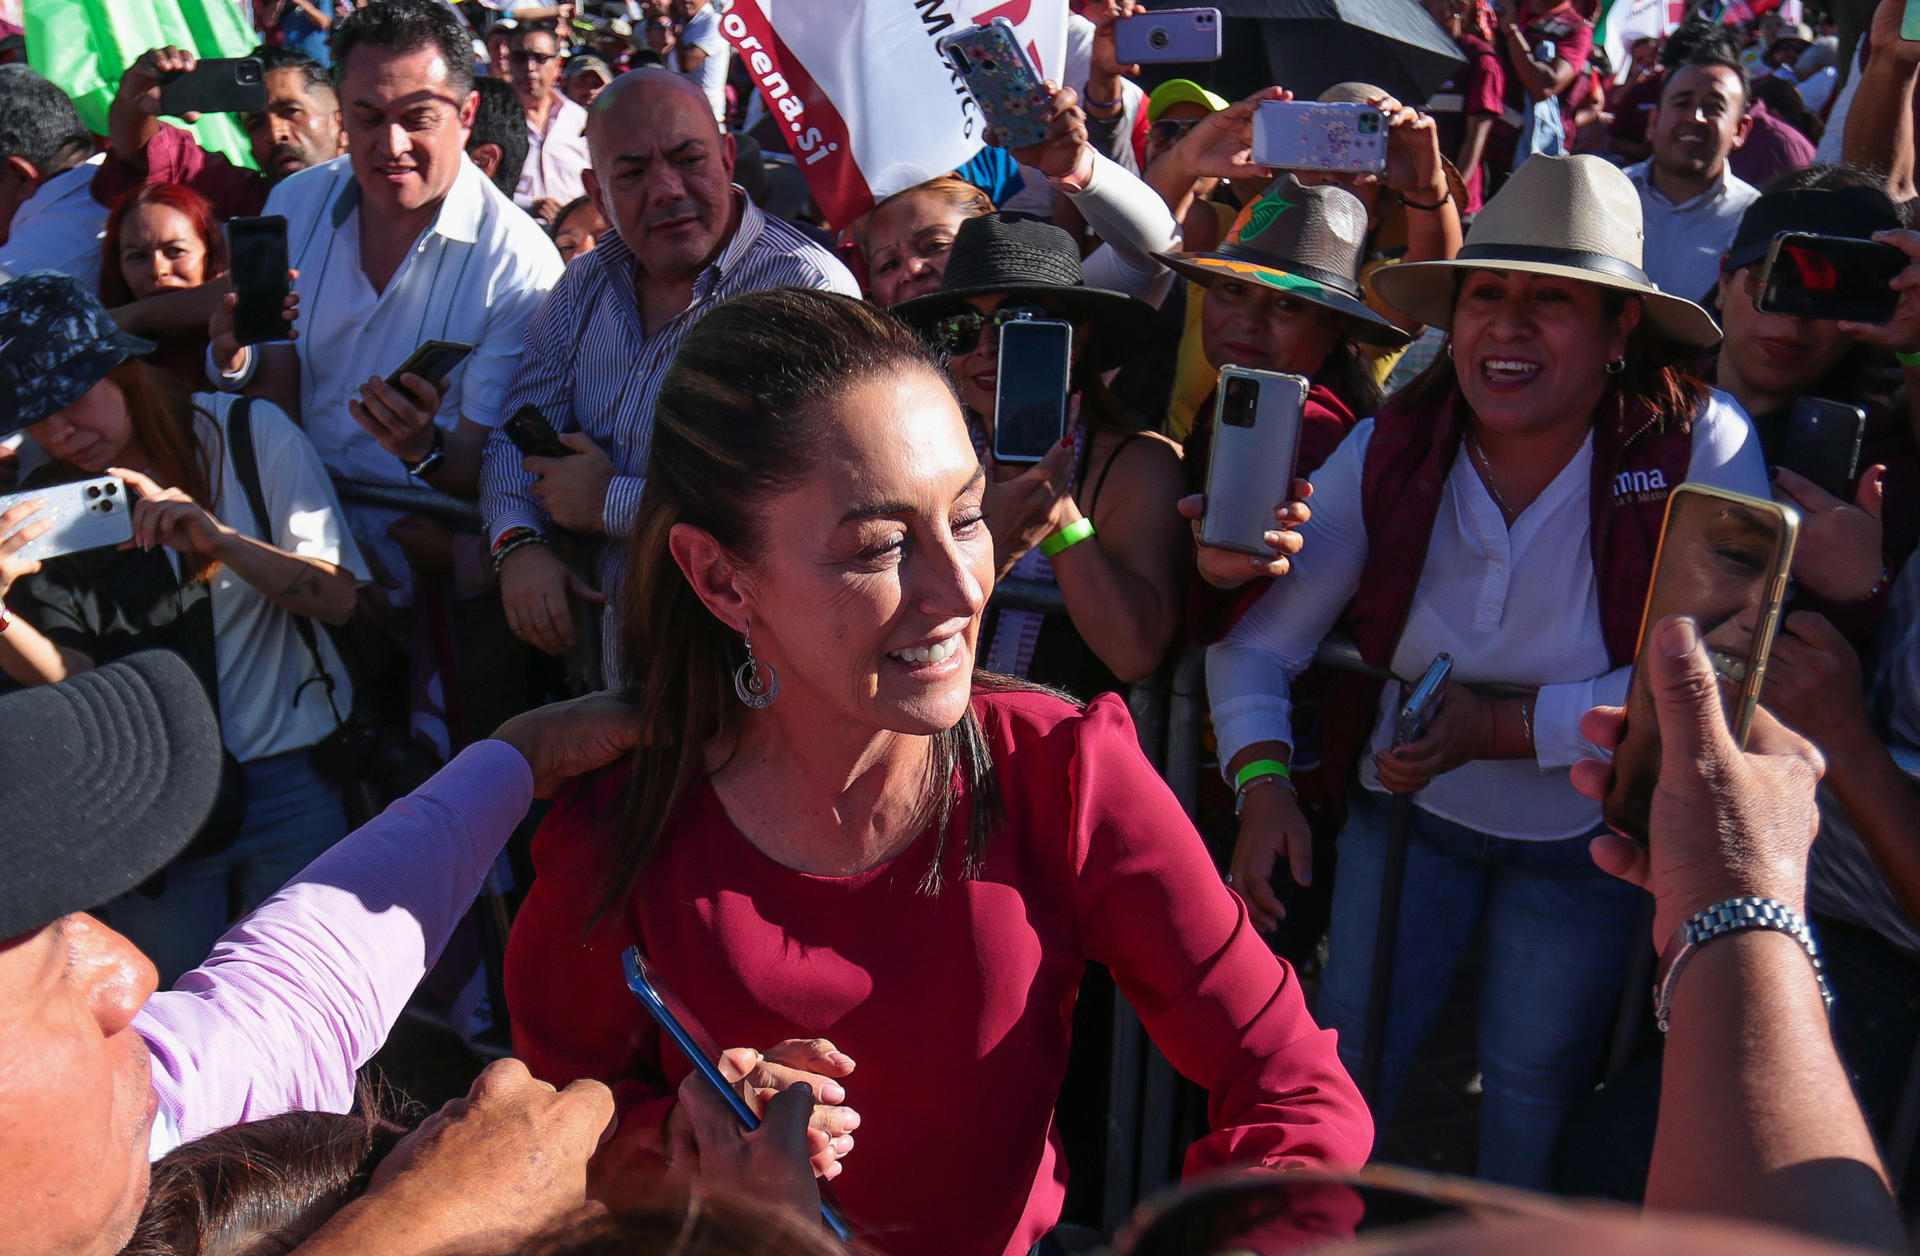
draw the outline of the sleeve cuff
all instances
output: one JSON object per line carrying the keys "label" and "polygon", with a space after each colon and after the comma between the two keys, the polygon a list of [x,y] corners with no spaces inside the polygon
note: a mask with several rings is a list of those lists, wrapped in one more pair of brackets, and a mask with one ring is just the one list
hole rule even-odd
{"label": "sleeve cuff", "polygon": [[1222,777],[1232,783],[1227,765],[1246,747],[1264,741],[1277,741],[1292,745],[1291,720],[1292,705],[1289,699],[1266,695],[1249,695],[1213,707],[1212,717],[1216,734]]}
{"label": "sleeve cuff", "polygon": [[1589,709],[1603,701],[1596,692],[1598,681],[1587,681],[1546,685],[1539,689],[1533,714],[1535,760],[1543,772],[1564,770],[1583,759],[1598,757],[1600,752],[1580,734],[1580,723]]}
{"label": "sleeve cuff", "polygon": [[216,365],[210,343],[205,358],[205,373],[221,392],[237,393],[245,389],[251,382],[257,370],[259,356],[254,346],[243,346],[241,351],[242,359],[240,368],[232,374],[221,372]]}
{"label": "sleeve cuff", "polygon": [[545,516],[528,509],[521,509],[517,503],[490,518],[486,536],[489,550],[507,532],[518,527],[529,527],[543,535],[550,535],[550,522]]}
{"label": "sleeve cuff", "polygon": [[604,531],[610,536],[624,537],[630,534],[636,520],[645,480],[642,476],[615,475],[609,485],[603,516]]}

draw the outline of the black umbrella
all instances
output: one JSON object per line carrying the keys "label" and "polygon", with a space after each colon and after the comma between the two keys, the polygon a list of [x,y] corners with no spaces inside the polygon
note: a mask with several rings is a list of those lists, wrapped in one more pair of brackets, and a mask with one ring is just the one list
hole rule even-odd
{"label": "black umbrella", "polygon": [[[1456,45],[1415,0],[1213,0],[1227,19],[1223,35],[1228,55],[1217,67],[1215,90],[1242,96],[1269,84],[1284,86],[1301,99],[1312,99],[1337,82],[1362,81],[1382,87],[1406,104],[1423,105],[1464,61]],[[1269,66],[1251,64],[1262,42]],[[1249,38],[1257,26],[1260,38]]]}

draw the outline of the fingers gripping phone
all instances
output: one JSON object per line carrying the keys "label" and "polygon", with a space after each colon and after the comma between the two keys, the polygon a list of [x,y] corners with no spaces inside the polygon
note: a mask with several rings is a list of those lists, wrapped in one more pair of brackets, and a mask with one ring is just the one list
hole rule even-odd
{"label": "fingers gripping phone", "polygon": [[985,123],[985,139],[1003,149],[1018,149],[1046,139],[1049,127],[1043,116],[1050,99],[1034,61],[1020,43],[1016,28],[1004,18],[941,37],[935,48],[946,58],[979,108]]}
{"label": "fingers gripping phone", "polygon": [[132,539],[131,499],[124,483],[110,476],[72,482],[43,489],[0,496],[0,515],[25,502],[38,500],[45,504],[21,526],[50,521],[54,526],[15,552],[16,558],[43,560],[91,549],[117,545]]}
{"label": "fingers gripping phone", "polygon": [[1384,172],[1387,162],[1387,125],[1384,113],[1370,105],[1346,102],[1262,101],[1255,113],[1251,157],[1256,164],[1283,169],[1309,169],[1346,172]]}
{"label": "fingers gripping phone", "polygon": [[1072,327],[1067,322],[1035,319],[1006,322],[1000,329],[993,444],[993,457],[1005,463],[1038,463],[1065,436],[1070,379]]}
{"label": "fingers gripping phone", "polygon": [[1852,502],[1866,419],[1865,409],[1844,403],[1816,397],[1803,397],[1796,400],[1789,414],[1785,439],[1780,452],[1779,465],[1804,476],[1826,492],[1846,502]]}
{"label": "fingers gripping phone", "polygon": [[1443,704],[1447,684],[1454,664],[1450,654],[1444,652],[1437,655],[1420,680],[1405,697],[1397,717],[1392,746],[1398,747],[1416,742],[1424,735]]}
{"label": "fingers gripping phone", "polygon": [[502,426],[505,433],[523,455],[551,458],[566,457],[575,452],[563,444],[554,428],[536,405],[528,404],[519,408]]}
{"label": "fingers gripping phone", "polygon": [[[636,947],[629,947],[623,952],[622,963],[627,986],[659,1027],[689,1061],[695,1071],[712,1087],[748,1131],[757,1130],[762,1123],[745,1100],[719,1070],[720,1049],[675,996]],[[822,1222],[843,1242],[850,1241],[850,1231],[836,1209],[823,1198],[821,1209]]]}
{"label": "fingers gripping phone", "polygon": [[180,116],[190,113],[242,113],[263,110],[268,102],[262,64],[256,57],[214,58],[198,60],[191,71],[174,71],[162,76],[160,88],[160,108],[163,115]]}
{"label": "fingers gripping phone", "polygon": [[403,375],[412,374],[438,385],[473,351],[473,345],[439,340],[428,340],[416,348],[403,364],[386,377],[385,382],[392,388],[403,391],[400,381]]}
{"label": "fingers gripping phone", "polygon": [[1783,232],[1773,238],[1761,275],[1761,291],[1755,306],[1759,311],[1803,318],[1878,323],[1890,322],[1898,307],[1900,294],[1888,285],[1911,263],[1907,255],[1895,246],[1864,239]]}
{"label": "fingers gripping phone", "polygon": [[288,327],[285,317],[285,301],[290,292],[288,252],[285,217],[276,216],[231,219],[227,225],[231,282],[237,299],[234,311],[234,334],[237,344],[248,345],[287,339]]}
{"label": "fingers gripping phone", "polygon": [[1790,506],[1688,483],[1678,486],[1669,498],[1628,691],[1625,729],[1613,759],[1613,771],[1603,808],[1606,821],[1617,830],[1645,844],[1652,801],[1661,765],[1661,741],[1645,656],[1650,629],[1668,615],[1685,614],[1695,618],[1719,677],[1730,728],[1736,743],[1744,744],[1758,700],[1787,582],[1800,517]]}
{"label": "fingers gripping phone", "polygon": [[1220,369],[1205,489],[1205,507],[1199,543],[1270,560],[1272,555],[1264,536],[1276,527],[1275,511],[1285,501],[1293,478],[1309,381],[1303,376],[1230,366]]}
{"label": "fingers gripping phone", "polygon": [[1112,25],[1117,59],[1123,64],[1137,64],[1217,61],[1222,56],[1220,11],[1213,8],[1189,8],[1185,9],[1167,9],[1116,20]]}

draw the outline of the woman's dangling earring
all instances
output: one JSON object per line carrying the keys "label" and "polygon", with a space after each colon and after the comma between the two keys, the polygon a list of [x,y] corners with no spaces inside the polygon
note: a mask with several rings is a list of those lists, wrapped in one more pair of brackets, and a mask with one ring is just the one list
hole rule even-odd
{"label": "woman's dangling earring", "polygon": [[1452,360],[1454,356],[1453,344],[1449,338],[1445,345],[1445,352],[1447,357]]}
{"label": "woman's dangling earring", "polygon": [[1605,372],[1610,375],[1617,376],[1623,373],[1626,367],[1624,358],[1609,361],[1605,366]]}
{"label": "woman's dangling earring", "polygon": [[739,700],[750,709],[764,710],[773,703],[780,691],[780,682],[774,667],[755,658],[750,644],[750,622],[744,634],[747,659],[734,673],[734,686]]}

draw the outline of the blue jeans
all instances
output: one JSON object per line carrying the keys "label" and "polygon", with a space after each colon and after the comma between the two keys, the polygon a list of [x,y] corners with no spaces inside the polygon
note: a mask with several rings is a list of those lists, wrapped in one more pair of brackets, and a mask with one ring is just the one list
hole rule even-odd
{"label": "blue jeans", "polygon": [[104,911],[109,924],[138,945],[159,968],[162,989],[170,988],[181,975],[202,963],[231,921],[264,901],[346,833],[347,822],[339,790],[321,779],[310,766],[308,751],[300,750],[243,763],[245,811],[240,833],[228,849],[204,858],[180,859],[167,866],[161,891],[154,897],[135,889],[111,901]]}
{"label": "blue jeans", "polygon": [[[1555,841],[1520,841],[1491,837],[1413,808],[1376,1123],[1385,1126],[1403,1089],[1413,1056],[1438,1018],[1477,923],[1486,922],[1486,951],[1477,1041],[1483,1080],[1479,1176],[1528,1188],[1547,1188],[1551,1156],[1565,1112],[1580,1092],[1592,1086],[1638,927],[1643,893],[1593,866],[1586,837]],[[1318,1010],[1319,1021],[1339,1032],[1340,1053],[1351,1074],[1359,1075],[1387,846],[1388,804],[1384,796],[1358,787],[1350,793],[1350,816],[1339,840],[1330,939]]]}

